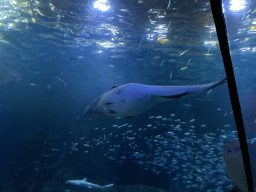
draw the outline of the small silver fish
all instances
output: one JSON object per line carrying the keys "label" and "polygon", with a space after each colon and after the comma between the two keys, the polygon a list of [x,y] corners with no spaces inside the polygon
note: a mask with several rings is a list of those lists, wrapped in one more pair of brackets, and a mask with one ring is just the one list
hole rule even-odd
{"label": "small silver fish", "polygon": [[190,50],[192,48],[189,48],[189,49],[181,53],[180,53],[178,57],[181,57],[182,56]]}

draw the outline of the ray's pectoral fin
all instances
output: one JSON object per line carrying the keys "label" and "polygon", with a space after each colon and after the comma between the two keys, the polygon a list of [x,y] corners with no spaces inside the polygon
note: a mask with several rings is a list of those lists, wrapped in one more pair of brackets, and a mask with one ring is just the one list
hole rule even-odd
{"label": "ray's pectoral fin", "polygon": [[97,107],[100,101],[100,97],[98,97],[90,103],[84,111],[84,115],[88,115],[98,113]]}
{"label": "ray's pectoral fin", "polygon": [[224,78],[218,82],[214,84],[210,87],[208,88],[211,89],[212,89],[217,86],[223,84],[227,82],[227,78],[226,77]]}
{"label": "ray's pectoral fin", "polygon": [[189,94],[189,93],[187,90],[186,92],[172,95],[166,96],[153,95],[157,98],[159,98],[162,99],[160,98],[165,99],[176,99],[180,98]]}

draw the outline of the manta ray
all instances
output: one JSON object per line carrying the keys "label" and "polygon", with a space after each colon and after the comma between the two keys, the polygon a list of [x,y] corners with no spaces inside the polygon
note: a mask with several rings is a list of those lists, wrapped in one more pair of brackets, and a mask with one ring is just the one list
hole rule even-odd
{"label": "manta ray", "polygon": [[112,117],[124,117],[128,118],[142,113],[148,110],[157,104],[161,102],[166,101],[173,99],[177,99],[190,94],[194,93],[198,93],[202,91],[206,91],[226,82],[226,78],[214,83],[200,85],[174,86],[164,86],[148,85],[133,83],[126,84],[121,86],[116,86],[112,87],[109,91],[103,94],[92,101],[85,110],[84,113],[85,115],[96,114],[100,114]]}
{"label": "manta ray", "polygon": [[[248,189],[246,176],[243,161],[240,145],[238,138],[225,143],[225,145],[223,149],[223,155],[226,165],[226,171],[229,177],[236,185],[231,191],[231,192],[240,191],[244,192],[248,192]],[[256,155],[255,157],[256,151],[256,145],[254,142],[255,139],[252,140],[247,142],[249,154],[250,156],[250,160],[252,171],[252,173],[254,184],[253,184],[255,189],[254,190],[255,192],[256,186]]]}

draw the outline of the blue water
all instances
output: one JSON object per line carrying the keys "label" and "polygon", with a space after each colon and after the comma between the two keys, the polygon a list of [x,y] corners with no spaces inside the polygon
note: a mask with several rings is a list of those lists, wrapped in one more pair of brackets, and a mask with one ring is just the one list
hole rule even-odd
{"label": "blue water", "polygon": [[[90,182],[101,186],[114,183],[108,190],[132,190],[196,191],[228,191],[236,184],[229,179],[225,170],[226,166],[223,157],[223,147],[226,141],[237,138],[236,128],[227,84],[221,85],[211,91],[162,103],[139,115],[129,118],[110,118],[98,115],[90,117],[83,117],[83,111],[90,102],[114,86],[129,83],[138,83],[150,85],[195,85],[215,82],[225,77],[225,72],[214,25],[209,1],[140,1],[136,2],[126,1],[103,1],[99,4],[110,10],[102,11],[93,5],[97,1],[9,1],[5,0],[0,2],[0,48],[1,52],[0,67],[0,155],[1,168],[0,187],[1,191],[74,191],[99,190],[64,184],[68,180],[80,180],[86,178]],[[249,3],[233,17],[228,2],[224,2],[230,47],[241,105],[246,123],[246,132],[248,137],[255,138],[254,119],[250,118],[254,111],[255,68],[254,64],[255,56],[255,6]]]}

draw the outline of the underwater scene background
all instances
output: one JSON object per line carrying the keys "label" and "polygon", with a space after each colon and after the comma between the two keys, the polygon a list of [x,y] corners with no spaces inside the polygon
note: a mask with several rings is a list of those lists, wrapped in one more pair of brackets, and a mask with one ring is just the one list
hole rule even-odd
{"label": "underwater scene background", "polygon": [[[162,103],[139,115],[129,118],[112,118],[100,115],[84,118],[83,111],[90,102],[114,86],[130,83],[138,83],[150,85],[196,85],[216,82],[225,77],[225,72],[220,52],[209,0],[184,0],[180,1],[166,0],[113,1],[101,0],[9,0],[1,0],[0,5],[0,132],[0,189],[4,192],[47,191],[51,192],[100,191],[188,191],[228,191],[236,185],[228,176],[223,155],[223,147],[227,141],[238,137],[227,84],[221,85],[209,91]],[[250,140],[255,137],[254,124],[255,92],[255,3],[248,1],[233,1],[223,1],[223,9],[226,22],[231,54],[244,121],[246,134]],[[100,186],[114,184],[106,189],[67,185],[66,180],[80,180],[84,179]]]}

